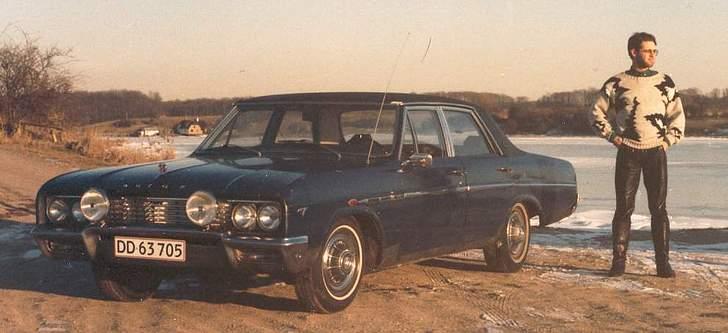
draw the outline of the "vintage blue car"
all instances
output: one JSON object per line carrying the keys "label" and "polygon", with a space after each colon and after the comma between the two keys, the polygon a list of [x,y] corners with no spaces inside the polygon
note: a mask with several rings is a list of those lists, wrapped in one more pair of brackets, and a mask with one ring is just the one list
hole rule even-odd
{"label": "vintage blue car", "polygon": [[220,272],[237,275],[272,273],[295,285],[298,298],[307,309],[322,312],[341,311],[355,299],[363,273],[468,249],[484,249],[487,269],[500,272],[516,272],[525,261],[529,247],[531,218],[537,216],[542,226],[571,215],[577,203],[576,172],[568,161],[523,152],[512,144],[487,113],[468,103],[440,97],[411,94],[355,93],[311,93],[259,97],[239,101],[189,157],[165,162],[77,171],[58,176],[42,186],[37,195],[37,225],[31,233],[45,255],[53,258],[90,260],[99,289],[111,299],[125,301],[147,299],[164,279],[179,271]]}

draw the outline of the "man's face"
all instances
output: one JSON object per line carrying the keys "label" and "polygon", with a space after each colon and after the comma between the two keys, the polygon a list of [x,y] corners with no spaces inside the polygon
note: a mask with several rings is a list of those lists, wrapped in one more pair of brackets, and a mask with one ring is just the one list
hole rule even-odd
{"label": "man's face", "polygon": [[641,43],[641,44],[639,49],[632,49],[631,51],[634,65],[638,68],[650,68],[654,66],[656,61],[657,51],[656,44],[651,41],[645,41]]}

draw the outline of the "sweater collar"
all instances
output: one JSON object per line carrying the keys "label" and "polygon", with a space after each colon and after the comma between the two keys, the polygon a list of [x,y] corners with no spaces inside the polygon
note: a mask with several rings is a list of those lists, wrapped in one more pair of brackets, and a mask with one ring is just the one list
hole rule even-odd
{"label": "sweater collar", "polygon": [[640,72],[632,68],[628,69],[625,73],[632,76],[641,77],[650,77],[655,75],[659,72],[649,69],[643,72]]}

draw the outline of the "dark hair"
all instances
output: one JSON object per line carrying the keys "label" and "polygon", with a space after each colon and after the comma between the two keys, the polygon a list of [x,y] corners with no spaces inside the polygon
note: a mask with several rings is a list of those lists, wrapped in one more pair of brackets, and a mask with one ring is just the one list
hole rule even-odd
{"label": "dark hair", "polygon": [[651,41],[657,44],[655,36],[649,33],[643,32],[639,32],[632,34],[628,40],[628,44],[627,49],[629,58],[633,58],[630,52],[633,48],[639,50],[642,42]]}

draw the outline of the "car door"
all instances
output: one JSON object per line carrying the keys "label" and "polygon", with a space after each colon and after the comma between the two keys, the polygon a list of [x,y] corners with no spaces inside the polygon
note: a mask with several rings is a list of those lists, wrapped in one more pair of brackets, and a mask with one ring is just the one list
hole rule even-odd
{"label": "car door", "polygon": [[514,178],[509,158],[502,156],[496,146],[494,141],[489,138],[487,130],[472,110],[464,108],[446,107],[442,111],[445,119],[447,133],[452,145],[454,157],[461,161],[464,167],[467,186],[467,194],[464,226],[461,230],[464,243],[478,242],[496,233],[499,226],[505,221],[513,194]]}
{"label": "car door", "polygon": [[442,116],[437,107],[431,106],[419,106],[417,107],[407,107],[405,111],[402,144],[402,160],[415,153],[427,153],[432,155],[432,165],[428,167],[416,167],[403,169],[401,181],[409,188],[418,188],[416,192],[405,193],[405,198],[409,207],[413,207],[412,203],[416,203],[414,211],[402,212],[408,215],[405,222],[413,237],[401,241],[403,260],[435,255],[448,252],[451,248],[459,246],[461,242],[459,230],[464,220],[464,200],[459,196],[458,187],[465,187],[462,161],[451,156],[442,126]]}

